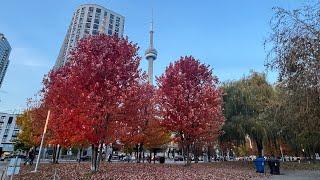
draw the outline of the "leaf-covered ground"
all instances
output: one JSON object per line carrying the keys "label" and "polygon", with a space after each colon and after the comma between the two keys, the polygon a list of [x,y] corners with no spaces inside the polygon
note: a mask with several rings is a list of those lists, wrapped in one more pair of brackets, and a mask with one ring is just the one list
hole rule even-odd
{"label": "leaf-covered ground", "polygon": [[40,164],[38,173],[34,173],[29,172],[34,168],[29,166],[23,166],[21,172],[15,179],[24,179],[28,180],[32,179],[36,180],[53,179],[53,175],[55,170],[61,179],[113,179],[136,180],[136,179],[147,180],[189,180],[212,179],[263,179],[269,177],[267,176],[256,173],[251,163],[235,162],[216,162],[218,163],[204,164],[193,164],[189,167],[179,164],[151,164],[121,163],[101,163],[99,172],[92,174],[89,169],[90,165],[89,163],[83,163],[79,164],[75,163],[63,163],[55,165],[49,164]]}

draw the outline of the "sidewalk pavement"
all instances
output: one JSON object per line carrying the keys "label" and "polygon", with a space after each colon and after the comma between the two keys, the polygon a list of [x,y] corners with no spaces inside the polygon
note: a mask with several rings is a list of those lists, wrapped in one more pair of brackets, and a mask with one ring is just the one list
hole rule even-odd
{"label": "sidewalk pavement", "polygon": [[272,175],[270,178],[270,179],[275,180],[320,180],[320,170],[283,170],[280,175]]}

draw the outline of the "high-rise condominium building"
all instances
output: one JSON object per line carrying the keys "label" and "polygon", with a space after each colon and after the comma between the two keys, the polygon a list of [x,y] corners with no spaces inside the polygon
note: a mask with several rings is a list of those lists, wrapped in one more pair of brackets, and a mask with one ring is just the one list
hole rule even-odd
{"label": "high-rise condominium building", "polygon": [[11,49],[11,47],[9,43],[2,33],[0,33],[0,89],[3,82],[5,74],[7,70],[9,63],[9,56]]}
{"label": "high-rise condominium building", "polygon": [[103,7],[98,5],[92,4],[83,4],[85,5],[80,5],[74,13],[71,23],[69,27],[62,46],[58,57],[56,61],[55,68],[61,67],[66,63],[68,55],[69,55],[71,50],[75,47],[77,42],[82,38],[87,35],[96,35],[102,33],[109,35],[118,35],[119,37],[123,36],[125,18],[121,15]]}
{"label": "high-rise condominium building", "polygon": [[17,115],[15,114],[0,113],[0,141],[1,139],[0,147],[0,151],[5,151],[10,152],[14,151],[14,143],[17,137],[20,130],[18,126],[16,124],[16,119]]}

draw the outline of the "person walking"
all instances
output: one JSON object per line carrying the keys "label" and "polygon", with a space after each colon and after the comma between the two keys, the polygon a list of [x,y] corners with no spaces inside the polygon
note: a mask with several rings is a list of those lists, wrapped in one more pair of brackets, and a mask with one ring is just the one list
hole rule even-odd
{"label": "person walking", "polygon": [[109,154],[108,158],[108,162],[111,163],[112,155],[113,154]]}
{"label": "person walking", "polygon": [[25,160],[24,165],[28,164],[32,165],[33,163],[34,157],[33,148],[32,148],[28,151],[27,156]]}
{"label": "person walking", "polygon": [[33,163],[35,156],[35,152],[34,148],[31,148],[30,152],[29,150],[29,157],[30,163],[29,161],[30,165],[33,165]]}

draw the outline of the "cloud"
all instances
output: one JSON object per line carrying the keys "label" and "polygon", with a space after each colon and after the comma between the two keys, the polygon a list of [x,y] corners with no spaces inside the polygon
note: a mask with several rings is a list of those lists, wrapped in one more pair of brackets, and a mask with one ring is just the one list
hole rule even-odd
{"label": "cloud", "polygon": [[36,50],[32,48],[21,48],[17,47],[19,48],[13,48],[11,51],[10,56],[10,60],[13,65],[19,65],[28,66],[34,68],[41,68],[46,67],[46,68],[50,67],[50,64],[48,58],[47,58]]}

